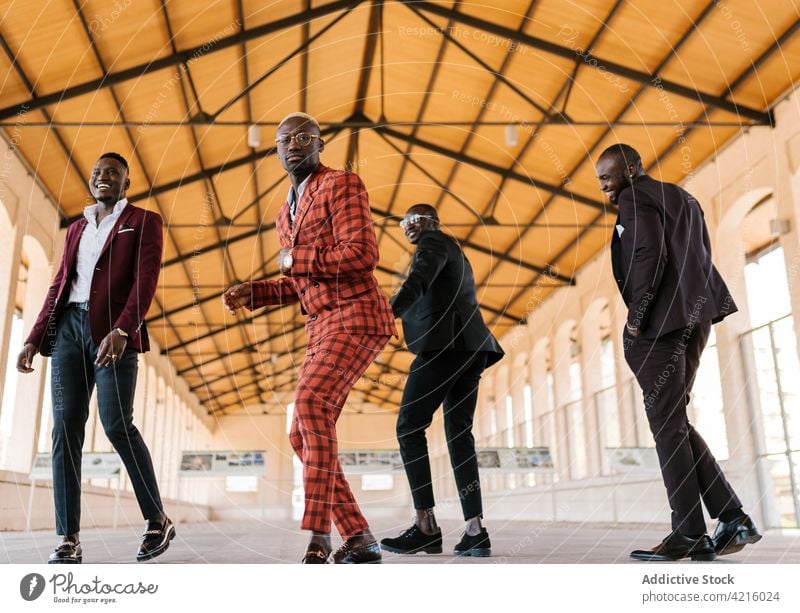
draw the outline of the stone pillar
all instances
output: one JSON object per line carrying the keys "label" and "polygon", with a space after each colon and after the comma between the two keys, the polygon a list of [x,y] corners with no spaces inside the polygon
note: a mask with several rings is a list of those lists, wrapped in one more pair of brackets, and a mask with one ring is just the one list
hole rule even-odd
{"label": "stone pillar", "polygon": [[[554,407],[548,391],[548,375],[550,360],[549,356],[550,348],[549,342],[545,339],[534,345],[529,362],[529,378],[531,386],[534,426],[534,446],[547,446],[555,458]],[[549,418],[544,418],[545,414],[549,414]]]}
{"label": "stone pillar", "polygon": [[753,364],[753,350],[749,338],[739,339],[750,327],[747,291],[745,283],[745,250],[741,239],[739,207],[732,205],[724,208],[730,212],[712,235],[721,237],[719,248],[713,250],[715,263],[731,292],[739,310],[715,327],[727,438],[730,454],[727,464],[728,471],[741,474],[747,485],[746,490],[761,493],[748,500],[746,495],[743,501],[758,518],[757,508],[760,501],[761,523],[774,526],[778,515],[773,494],[774,490],[768,459],[757,457],[764,453],[764,425],[761,413],[756,374]]}
{"label": "stone pillar", "polygon": [[525,432],[524,389],[528,382],[528,364],[529,356],[527,352],[528,347],[520,347],[518,351],[513,355],[505,359],[511,359],[512,367],[510,379],[510,392],[512,399],[512,408],[514,433],[516,446],[525,446]]}
{"label": "stone pillar", "polygon": [[602,388],[602,379],[600,335],[600,304],[595,303],[584,309],[585,314],[579,329],[581,349],[580,357],[583,397],[584,421],[586,448],[587,476],[599,475],[604,461],[602,455],[605,444],[605,424],[601,421],[603,417],[598,415],[598,409],[594,395]]}
{"label": "stone pillar", "polygon": [[[7,470],[27,473],[30,469],[37,448],[47,365],[45,359],[37,355],[34,361],[34,372],[25,375],[13,374],[18,375],[15,406],[11,409],[7,441],[5,446],[4,465]],[[51,268],[41,247],[30,239],[26,239],[24,243],[29,257],[28,277],[25,290],[23,316],[24,336],[30,331],[43,304],[51,279]],[[8,359],[15,360],[20,348],[10,348]],[[16,296],[16,283],[12,295]]]}
{"label": "stone pillar", "polygon": [[[776,150],[777,156],[775,160],[778,185],[775,191],[778,220],[788,224],[788,231],[780,236],[780,243],[784,253],[787,276],[798,355],[800,355],[800,229],[797,225],[800,221],[800,160],[791,160],[786,147],[778,147]],[[800,134],[793,139],[795,148],[800,148]]]}
{"label": "stone pillar", "polygon": [[497,433],[495,437],[495,445],[502,447],[508,446],[507,431],[509,428],[513,428],[513,421],[509,421],[507,414],[507,397],[509,394],[509,368],[505,363],[497,369],[494,381],[495,402],[497,425]]}
{"label": "stone pillar", "polygon": [[561,479],[567,480],[571,479],[573,458],[570,445],[570,437],[567,412],[567,406],[571,400],[570,379],[571,349],[570,337],[575,324],[571,320],[562,324],[555,336],[553,347],[553,367],[552,371],[554,379],[553,391],[555,412],[555,454],[557,458],[557,470]]}
{"label": "stone pillar", "polygon": [[631,447],[653,445],[652,440],[647,438],[648,428],[645,414],[638,399],[641,399],[642,392],[630,368],[625,359],[622,335],[624,330],[627,315],[627,311],[620,298],[618,305],[611,305],[611,338],[614,346],[616,393],[619,410],[620,424],[620,440],[622,446]]}
{"label": "stone pillar", "polygon": [[[15,360],[21,347],[8,347],[12,328],[13,316],[16,309],[16,299],[19,274],[23,234],[18,225],[5,225],[6,219],[0,219],[0,349],[0,403],[2,408],[3,391],[7,387],[5,379],[8,361]],[[16,199],[14,196],[13,209],[9,200],[11,195],[7,194],[5,204],[15,211],[16,206]],[[14,370],[13,377],[17,374]],[[4,215],[1,210],[0,215]]]}

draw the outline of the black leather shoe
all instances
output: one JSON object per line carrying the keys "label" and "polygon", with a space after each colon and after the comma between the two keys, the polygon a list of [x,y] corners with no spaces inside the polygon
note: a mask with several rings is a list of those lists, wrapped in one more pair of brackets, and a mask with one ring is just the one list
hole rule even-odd
{"label": "black leather shoe", "polygon": [[337,550],[330,555],[328,559],[328,563],[335,564],[351,564],[374,563],[381,563],[382,557],[380,547],[376,541],[370,543],[357,546],[353,544],[357,537],[351,537]]}
{"label": "black leather shoe", "polygon": [[166,517],[163,526],[157,521],[147,520],[146,529],[142,537],[142,542],[139,547],[137,554],[137,562],[149,560],[158,556],[165,552],[168,548],[171,540],[177,535],[172,521]]}
{"label": "black leather shoe", "polygon": [[308,546],[305,554],[301,561],[301,564],[326,564],[330,553],[324,549],[319,545],[315,543],[310,543]]}
{"label": "black leather shoe", "polygon": [[381,539],[380,546],[383,550],[395,553],[404,554],[414,554],[421,552],[432,554],[438,554],[442,553],[442,538],[441,529],[432,535],[426,534],[415,524],[396,537]]}
{"label": "black leather shoe", "polygon": [[686,558],[690,558],[694,561],[714,561],[717,556],[712,542],[708,535],[695,539],[673,531],[660,544],[649,550],[636,550],[630,553],[631,558],[644,561],[675,561]]}
{"label": "black leather shoe", "polygon": [[73,541],[69,539],[65,538],[55,549],[53,553],[49,556],[48,564],[82,564],[82,548],[79,542]]}
{"label": "black leather shoe", "polygon": [[713,535],[712,540],[715,550],[718,555],[726,555],[738,552],[746,545],[755,543],[761,540],[762,536],[758,531],[751,518],[747,515],[742,516],[729,522],[719,522]]}
{"label": "black leather shoe", "polygon": [[462,536],[461,541],[454,547],[454,555],[459,556],[486,557],[491,556],[491,543],[486,529],[482,528],[480,533],[474,536],[470,536],[465,532]]}

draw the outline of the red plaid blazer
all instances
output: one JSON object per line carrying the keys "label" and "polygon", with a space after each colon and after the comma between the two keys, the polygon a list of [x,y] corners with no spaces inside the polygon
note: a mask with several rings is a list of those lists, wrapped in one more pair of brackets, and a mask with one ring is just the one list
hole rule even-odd
{"label": "red plaid blazer", "polygon": [[293,264],[290,277],[252,282],[251,310],[267,305],[279,305],[300,302],[303,313],[309,315],[306,326],[310,341],[332,334],[369,335],[397,335],[392,310],[373,273],[380,259],[366,190],[360,178],[354,173],[331,169],[321,164],[307,183],[297,208],[294,223],[290,223],[288,202],[281,207],[276,221],[281,247],[292,248]]}

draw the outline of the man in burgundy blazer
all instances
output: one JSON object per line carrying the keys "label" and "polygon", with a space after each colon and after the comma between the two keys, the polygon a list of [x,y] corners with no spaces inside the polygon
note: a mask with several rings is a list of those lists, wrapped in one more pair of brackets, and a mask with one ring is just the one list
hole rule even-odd
{"label": "man in burgundy blazer", "polygon": [[53,399],[53,481],[57,533],[64,537],[50,558],[50,563],[81,563],[83,550],[79,542],[82,444],[92,390],[97,385],[98,413],[105,432],[125,466],[147,525],[136,557],[140,562],[164,553],[175,534],[174,526],[164,513],[149,451],[131,419],[139,353],[150,349],[144,318],[155,294],[161,265],[163,237],[161,215],[128,204],[124,194],[129,185],[127,160],[115,153],[105,153],[96,162],[88,185],[97,204],[86,207],[83,217],[69,226],[61,261],[39,315],[17,360],[18,371],[29,374],[35,353],[52,357],[51,384]]}
{"label": "man in burgundy blazer", "polygon": [[[396,331],[391,307],[373,275],[379,257],[366,189],[357,174],[330,169],[320,164],[319,155],[324,147],[316,120],[305,114],[292,114],[282,121],[277,130],[277,155],[293,182],[287,199],[276,220],[281,248],[277,264],[284,278],[249,282],[232,287],[223,296],[224,305],[231,313],[243,306],[251,310],[267,305],[300,303],[302,312],[308,316],[306,325],[309,341],[305,359],[299,371],[290,441],[304,466],[305,511],[301,527],[313,532],[303,563],[359,563],[380,561],[381,552],[354,498],[339,463],[335,424],[351,389]],[[331,556],[331,519],[344,539],[344,545]]]}

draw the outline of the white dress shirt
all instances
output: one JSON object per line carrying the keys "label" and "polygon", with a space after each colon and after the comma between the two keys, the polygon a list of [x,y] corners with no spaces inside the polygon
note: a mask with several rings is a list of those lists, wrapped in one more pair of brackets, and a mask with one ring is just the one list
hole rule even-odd
{"label": "white dress shirt", "polygon": [[97,219],[97,214],[100,204],[88,205],[84,210],[84,215],[88,222],[81,237],[76,258],[76,265],[77,275],[72,283],[68,302],[88,302],[90,295],[92,278],[101,251],[113,228],[127,204],[127,199],[123,198],[116,203],[111,213],[104,218],[98,226]]}
{"label": "white dress shirt", "polygon": [[298,187],[296,195],[293,185],[290,188],[287,197],[287,202],[289,205],[290,219],[293,224],[298,207],[306,186],[313,173],[312,172],[302,181]]}

